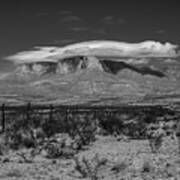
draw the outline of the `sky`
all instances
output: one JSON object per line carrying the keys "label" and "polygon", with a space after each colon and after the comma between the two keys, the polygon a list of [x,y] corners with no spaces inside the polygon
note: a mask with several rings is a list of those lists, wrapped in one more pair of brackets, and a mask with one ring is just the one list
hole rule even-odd
{"label": "sky", "polygon": [[20,51],[31,49],[35,46],[61,46],[75,42],[91,40],[113,40],[131,42],[139,42],[147,40],[153,40],[163,42],[169,42],[175,44],[180,44],[180,2],[177,0],[118,0],[105,1],[97,0],[85,0],[81,1],[75,0],[67,1],[60,0],[58,1],[54,0],[48,1],[34,0],[1,0],[0,3],[0,72],[9,71],[13,68],[12,63],[11,63],[2,59],[5,57]]}

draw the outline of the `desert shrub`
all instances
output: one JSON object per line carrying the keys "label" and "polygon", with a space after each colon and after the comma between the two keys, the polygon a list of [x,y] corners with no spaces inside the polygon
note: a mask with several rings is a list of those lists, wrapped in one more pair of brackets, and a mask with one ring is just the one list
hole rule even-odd
{"label": "desert shrub", "polygon": [[164,122],[164,128],[163,128],[165,131],[167,136],[170,136],[174,138],[175,133],[176,129],[176,122],[173,120],[169,120],[171,121]]}
{"label": "desert shrub", "polygon": [[10,171],[3,175],[0,175],[0,178],[4,179],[9,178],[22,178],[23,174],[19,171],[21,170],[15,169],[11,169]]}
{"label": "desert shrub", "polygon": [[180,122],[178,121],[176,126],[176,130],[175,133],[176,131],[176,136],[178,144],[178,151],[180,155]]}
{"label": "desert shrub", "polygon": [[49,137],[53,136],[54,134],[61,133],[65,133],[67,129],[67,124],[66,119],[64,113],[58,112],[55,113],[50,116],[52,117],[49,117],[46,119],[42,125],[44,131],[47,135]]}
{"label": "desert shrub", "polygon": [[91,115],[81,114],[73,116],[72,115],[68,117],[67,126],[68,124],[68,129],[67,131],[70,136],[78,141],[79,141],[79,143],[83,145],[87,145],[91,142],[95,140],[95,136],[97,127],[93,118]]}
{"label": "desert shrub", "polygon": [[51,159],[56,158],[62,157],[65,158],[69,158],[73,156],[75,156],[73,155],[77,152],[75,151],[71,148],[63,147],[61,147],[61,145],[57,143],[51,143],[47,145],[46,149],[47,153],[47,157]]}
{"label": "desert shrub", "polygon": [[144,138],[145,136],[145,131],[147,123],[143,120],[144,116],[140,115],[132,114],[121,114],[115,113],[117,114],[108,114],[104,116],[101,116],[99,120],[99,124],[100,128],[101,128],[107,132],[112,135],[123,135],[128,136],[132,138]]}
{"label": "desert shrub", "polygon": [[26,146],[31,146],[30,144],[34,143],[33,142],[30,137],[31,137],[29,129],[30,129],[30,125],[27,120],[25,114],[24,115],[22,111],[18,111],[12,114],[8,114],[8,115],[6,118],[6,127],[4,135],[4,139],[6,143],[7,144],[8,144],[10,148],[16,149],[20,146],[22,145]]}
{"label": "desert shrub", "polygon": [[141,119],[137,119],[140,117],[135,117],[129,120],[125,121],[124,120],[124,125],[123,134],[127,135],[132,138],[134,139],[139,138],[144,138],[145,136],[145,132],[147,124],[142,120]]}
{"label": "desert shrub", "polygon": [[64,157],[66,158],[71,157],[77,152],[73,145],[74,145],[75,141],[73,140],[72,139],[69,135],[64,133],[65,134],[57,134],[50,138],[42,145],[41,150],[44,149],[47,153],[47,157],[50,158],[55,158]]}
{"label": "desert shrub", "polygon": [[32,114],[28,116],[31,120],[28,120],[26,115],[20,114],[16,116],[14,121],[10,121],[10,122],[6,128],[6,142],[10,144],[11,148],[17,149],[21,146],[30,147],[35,147],[39,142],[47,137],[48,138],[60,133],[68,133],[71,137],[72,138],[76,139],[76,144],[79,148],[80,149],[83,145],[87,145],[91,142],[95,140],[95,136],[96,128],[95,121],[93,121],[93,116],[90,114],[82,114],[72,115],[70,112],[68,116],[66,119],[64,112],[62,111],[60,112],[55,112],[51,114],[51,117],[47,116],[47,117],[42,115],[42,116]]}
{"label": "desert shrub", "polygon": [[119,163],[114,165],[111,169],[111,171],[116,172],[114,173],[119,173],[125,170],[126,170],[126,169],[128,166],[129,165],[125,162],[121,162]]}
{"label": "desert shrub", "polygon": [[61,156],[62,154],[62,149],[61,144],[57,143],[48,143],[46,147],[47,153],[47,157],[50,158],[57,158]]}
{"label": "desert shrub", "polygon": [[0,156],[4,155],[7,151],[9,149],[7,145],[3,143],[1,143],[0,146]]}
{"label": "desert shrub", "polygon": [[5,134],[0,134],[0,156],[6,154],[9,150],[9,145],[6,143]]}
{"label": "desert shrub", "polygon": [[144,173],[152,173],[153,172],[155,168],[152,164],[152,163],[146,160],[147,161],[144,161],[141,172]]}
{"label": "desert shrub", "polygon": [[35,155],[34,157],[32,153],[25,152],[21,151],[23,152],[17,152],[17,155],[20,156],[20,161],[18,162],[20,162],[23,163],[21,162],[26,163],[33,163]]}
{"label": "desert shrub", "polygon": [[158,152],[162,145],[163,141],[163,137],[165,136],[165,132],[161,126],[160,124],[150,124],[147,128],[147,136],[151,150],[154,153]]}
{"label": "desert shrub", "polygon": [[43,129],[42,127],[37,127],[39,128],[32,128],[33,137],[36,139],[42,139],[46,138],[46,134]]}
{"label": "desert shrub", "polygon": [[99,116],[99,124],[100,128],[104,129],[104,130],[110,134],[121,134],[122,131],[124,127],[123,121],[118,114],[113,114],[115,115],[109,114],[104,114],[103,116],[102,114],[100,118]]}
{"label": "desert shrub", "polygon": [[9,124],[6,129],[5,134],[5,139],[6,143],[10,145],[11,148],[16,149],[21,148],[19,147],[24,147],[28,148],[35,147],[45,138],[47,137],[47,135],[43,128],[43,126],[44,120],[42,116],[42,121],[41,123],[39,118],[38,116],[36,120],[36,117],[32,115],[31,117],[31,121],[27,120],[27,119],[25,120],[23,116],[19,116],[19,119],[16,119]]}
{"label": "desert shrub", "polygon": [[20,147],[26,147],[28,148],[35,147],[36,143],[36,141],[33,137],[33,134],[28,130],[20,129],[14,132],[15,133],[9,132],[5,134],[7,134],[6,141],[7,139],[7,144],[9,144],[11,148],[16,149],[18,149]]}
{"label": "desert shrub", "polygon": [[90,160],[89,160],[84,157],[81,159],[83,160],[81,160],[76,157],[74,158],[75,164],[75,170],[79,172],[81,174],[82,178],[90,178],[92,180],[98,180],[98,175],[100,168],[101,167],[107,163],[107,159],[99,159],[99,156],[97,154]]}
{"label": "desert shrub", "polygon": [[0,144],[0,156],[3,155],[4,155],[5,148],[4,145]]}
{"label": "desert shrub", "polygon": [[34,140],[30,125],[23,120],[22,119],[18,119],[14,121],[13,121],[10,126],[6,129],[5,135],[5,139],[6,143],[10,145],[10,147],[14,149],[18,149],[21,146],[30,147],[34,147],[35,145],[35,140]]}

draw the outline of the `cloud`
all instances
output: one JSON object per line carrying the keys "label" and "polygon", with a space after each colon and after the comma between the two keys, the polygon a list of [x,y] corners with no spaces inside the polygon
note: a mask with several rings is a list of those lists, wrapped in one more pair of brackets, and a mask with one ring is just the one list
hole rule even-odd
{"label": "cloud", "polygon": [[126,20],[122,18],[118,18],[117,20],[117,24],[122,24],[126,23]]}
{"label": "cloud", "polygon": [[96,29],[92,29],[92,31],[94,34],[103,35],[107,35],[107,33],[105,29],[101,28],[96,28],[98,29],[94,28]]}
{"label": "cloud", "polygon": [[84,26],[77,26],[73,27],[70,27],[66,29],[69,31],[76,32],[80,33],[78,32],[86,32],[95,34],[100,35],[106,35],[107,33],[105,29],[101,28],[88,27]]}
{"label": "cloud", "polygon": [[102,20],[103,23],[109,25],[107,24],[111,25],[116,24],[116,25],[120,24],[118,25],[123,24],[127,21],[126,20],[122,18],[109,15],[110,16],[105,16]]}
{"label": "cloud", "polygon": [[69,16],[64,17],[60,19],[62,23],[63,22],[65,23],[68,22],[77,22],[81,21],[81,18],[77,16],[73,15],[69,15]]}
{"label": "cloud", "polygon": [[76,42],[76,40],[74,39],[64,39],[62,40],[54,40],[54,42],[53,43],[57,45],[64,45]]}
{"label": "cloud", "polygon": [[61,10],[63,11],[59,11],[55,14],[64,15],[64,16],[67,15],[72,15],[72,11],[66,10]]}
{"label": "cloud", "polygon": [[16,64],[27,63],[46,61],[56,62],[60,60],[61,59],[70,57],[75,56],[88,55],[99,56],[103,56],[126,57],[130,57],[134,58],[139,57],[143,58],[150,57],[165,57],[174,58],[178,56],[177,51],[178,46],[172,44],[168,42],[164,43],[165,44],[159,42],[153,41],[147,41],[139,43],[129,43],[113,41],[86,41],[88,42],[77,43],[69,45],[62,47],[37,47],[33,50],[29,51],[20,52],[14,55],[6,57],[5,59],[8,60],[15,62]]}
{"label": "cloud", "polygon": [[16,63],[22,63],[27,62],[27,63],[31,62],[48,61],[56,61],[52,59],[48,59],[50,58],[48,57],[60,48],[54,47],[35,47],[33,50],[20,52],[16,54],[5,58],[6,59],[12,61],[14,61]]}
{"label": "cloud", "polygon": [[114,24],[114,17],[112,16],[105,16],[102,20],[103,23],[106,24]]}
{"label": "cloud", "polygon": [[80,27],[71,27],[67,29],[74,32],[84,32],[89,30],[89,28],[87,27],[82,27],[78,26]]}
{"label": "cloud", "polygon": [[112,21],[114,18],[113,16],[106,16],[103,18],[104,22]]}
{"label": "cloud", "polygon": [[43,16],[48,16],[50,14],[47,12],[40,12],[35,14],[37,15],[35,16],[40,16],[38,17]]}
{"label": "cloud", "polygon": [[159,34],[165,34],[167,32],[165,30],[161,29],[159,30],[157,30],[156,33]]}

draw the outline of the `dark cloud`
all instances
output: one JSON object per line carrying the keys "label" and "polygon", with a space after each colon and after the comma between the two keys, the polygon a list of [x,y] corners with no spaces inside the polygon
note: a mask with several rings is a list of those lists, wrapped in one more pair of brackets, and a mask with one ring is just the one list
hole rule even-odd
{"label": "dark cloud", "polygon": [[118,25],[119,24],[123,24],[127,21],[126,20],[122,18],[109,15],[110,16],[105,16],[102,20],[102,21],[104,24],[108,24],[112,25],[113,24]]}
{"label": "dark cloud", "polygon": [[122,24],[126,23],[126,20],[122,18],[118,18],[117,20],[117,24]]}
{"label": "dark cloud", "polygon": [[96,28],[92,27],[80,26],[76,26],[74,27],[70,27],[66,30],[79,33],[80,32],[85,32],[89,34],[103,35],[107,35],[107,33],[105,29],[103,28]]}
{"label": "dark cloud", "polygon": [[105,16],[102,21],[104,22],[102,23],[106,23],[111,24],[113,22],[114,18],[113,16]]}
{"label": "dark cloud", "polygon": [[107,33],[105,29],[101,28],[96,28],[98,29],[92,29],[92,32],[99,35],[107,35]]}
{"label": "dark cloud", "polygon": [[157,30],[156,33],[159,34],[165,34],[167,32],[165,30],[159,29],[161,30]]}
{"label": "dark cloud", "polygon": [[47,12],[40,12],[35,14],[37,15],[35,16],[48,16],[50,14]]}
{"label": "dark cloud", "polygon": [[66,16],[60,19],[62,23],[63,22],[80,22],[81,20],[81,18],[75,15],[68,15],[70,16]]}
{"label": "dark cloud", "polygon": [[71,27],[67,29],[74,32],[82,32],[91,30],[87,27]]}
{"label": "dark cloud", "polygon": [[72,11],[66,10],[61,10],[63,11],[58,11],[57,14],[61,15],[65,15],[63,16],[68,15],[72,15]]}

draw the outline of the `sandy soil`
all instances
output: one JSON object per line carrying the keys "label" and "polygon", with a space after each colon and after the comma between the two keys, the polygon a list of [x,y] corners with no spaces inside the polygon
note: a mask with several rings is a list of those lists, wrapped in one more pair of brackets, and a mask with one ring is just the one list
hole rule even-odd
{"label": "sandy soil", "polygon": [[[84,157],[89,160],[89,162],[93,163],[95,155],[98,154],[99,159],[106,160],[104,164],[99,167],[97,175],[99,179],[111,180],[115,179],[122,180],[149,180],[153,179],[162,180],[180,180],[180,157],[177,150],[177,142],[169,137],[165,138],[162,146],[158,153],[152,153],[149,147],[147,140],[124,140],[118,141],[117,138],[110,136],[97,136],[97,140],[80,151],[76,156],[80,159]],[[64,180],[91,179],[90,177],[82,178],[82,176],[75,168],[75,162],[73,158],[68,159],[63,157],[56,159],[48,159],[44,157],[43,152],[35,157],[31,162],[24,162],[22,158],[18,155],[19,151],[17,152],[10,152],[4,156],[0,156],[0,179],[3,180]],[[31,150],[22,149],[21,151],[27,153]]]}

